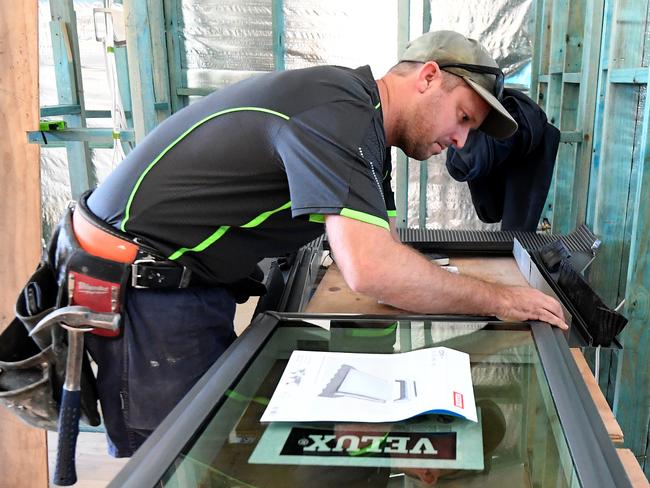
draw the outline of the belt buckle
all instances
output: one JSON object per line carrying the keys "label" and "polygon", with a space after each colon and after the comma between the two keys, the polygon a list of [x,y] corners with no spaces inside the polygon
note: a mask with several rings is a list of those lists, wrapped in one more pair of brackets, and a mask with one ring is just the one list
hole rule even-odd
{"label": "belt buckle", "polygon": [[155,268],[156,266],[165,267],[176,266],[182,269],[181,277],[177,286],[161,286],[158,288],[186,288],[189,284],[191,276],[191,270],[185,266],[168,261],[160,261],[150,256],[148,256],[135,260],[131,265],[131,287],[138,289],[147,289],[153,286],[140,284],[139,279],[143,277],[141,270],[141,265],[147,265]]}

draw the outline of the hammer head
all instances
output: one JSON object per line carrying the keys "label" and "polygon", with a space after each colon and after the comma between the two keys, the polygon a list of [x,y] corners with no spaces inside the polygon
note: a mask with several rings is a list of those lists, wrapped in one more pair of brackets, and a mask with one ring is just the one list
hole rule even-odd
{"label": "hammer head", "polygon": [[45,329],[55,324],[59,324],[70,331],[85,332],[97,328],[107,330],[113,332],[117,332],[119,328],[120,315],[118,313],[106,312],[95,312],[87,307],[74,305],[56,309],[47,315],[31,330],[29,335],[32,336]]}

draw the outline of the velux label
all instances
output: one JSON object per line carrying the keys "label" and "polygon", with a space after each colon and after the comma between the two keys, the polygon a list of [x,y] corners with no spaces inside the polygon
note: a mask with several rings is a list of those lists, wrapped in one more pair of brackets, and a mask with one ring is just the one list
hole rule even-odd
{"label": "velux label", "polygon": [[397,454],[403,459],[413,458],[444,459],[451,460],[456,459],[456,432],[427,433],[423,432],[380,432],[338,433],[333,430],[320,429],[316,430],[300,427],[294,427],[290,431],[279,455],[316,456],[320,457],[335,456],[363,456],[377,458],[388,458]]}

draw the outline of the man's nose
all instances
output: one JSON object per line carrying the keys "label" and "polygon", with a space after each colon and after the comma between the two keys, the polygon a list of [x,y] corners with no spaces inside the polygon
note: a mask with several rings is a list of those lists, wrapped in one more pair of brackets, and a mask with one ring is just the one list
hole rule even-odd
{"label": "man's nose", "polygon": [[452,144],[458,149],[462,149],[462,148],[466,142],[469,132],[469,128],[459,128],[458,130],[452,139]]}

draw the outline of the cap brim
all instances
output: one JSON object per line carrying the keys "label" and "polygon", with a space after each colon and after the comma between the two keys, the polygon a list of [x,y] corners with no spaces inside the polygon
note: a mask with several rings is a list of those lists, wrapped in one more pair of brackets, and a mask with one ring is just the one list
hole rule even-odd
{"label": "cap brim", "polygon": [[479,128],[479,130],[497,139],[504,139],[513,135],[518,128],[517,123],[503,106],[491,92],[467,77],[462,77],[473,90],[491,106],[491,110]]}

